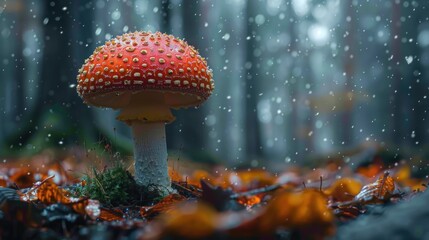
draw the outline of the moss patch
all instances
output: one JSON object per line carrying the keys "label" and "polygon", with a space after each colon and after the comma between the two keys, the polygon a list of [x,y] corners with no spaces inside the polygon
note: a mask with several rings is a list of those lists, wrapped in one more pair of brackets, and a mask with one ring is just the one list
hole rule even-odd
{"label": "moss patch", "polygon": [[120,164],[116,164],[114,167],[105,169],[102,171],[92,168],[92,173],[87,175],[83,178],[84,184],[75,190],[78,196],[87,197],[98,200],[103,204],[109,206],[121,206],[144,205],[150,205],[156,203],[166,195],[164,191],[156,186],[140,187],[135,181],[132,175]]}

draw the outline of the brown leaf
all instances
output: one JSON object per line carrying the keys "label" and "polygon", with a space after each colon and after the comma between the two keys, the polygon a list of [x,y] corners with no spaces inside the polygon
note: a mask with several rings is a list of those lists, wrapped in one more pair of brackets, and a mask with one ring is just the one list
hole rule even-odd
{"label": "brown leaf", "polygon": [[40,182],[35,183],[31,189],[26,193],[21,195],[21,200],[26,201],[31,201],[38,200],[43,203],[48,205],[52,204],[59,203],[66,205],[70,207],[76,212],[83,215],[89,215],[92,219],[96,219],[100,214],[99,204],[98,200],[94,200],[81,198],[74,198],[69,196],[69,192],[63,189],[61,189],[55,184],[47,180],[51,179],[55,176],[51,176]]}
{"label": "brown leaf", "polygon": [[388,199],[392,196],[395,190],[395,183],[392,177],[390,177],[388,172],[386,172],[381,176],[373,183],[364,186],[357,196],[355,196],[354,200],[364,204],[378,203],[383,202]]}
{"label": "brown leaf", "polygon": [[17,169],[10,175],[9,180],[14,183],[20,188],[27,188],[33,186],[33,184],[36,180],[35,181],[34,173],[28,168],[23,168],[25,167]]}
{"label": "brown leaf", "polygon": [[8,187],[10,185],[10,181],[8,177],[3,175],[0,175],[0,187]]}
{"label": "brown leaf", "polygon": [[58,188],[54,183],[47,182],[45,183],[40,185],[40,186],[37,190],[37,199],[43,203],[45,204],[49,204],[60,203],[67,204],[71,202],[71,200],[65,195],[69,193],[68,192],[64,190]]}
{"label": "brown leaf", "polygon": [[384,166],[381,160],[376,159],[374,162],[369,165],[364,167],[359,167],[356,172],[368,178],[372,178],[376,176],[382,172],[384,168]]}
{"label": "brown leaf", "polygon": [[140,210],[140,215],[148,219],[151,219],[156,216],[162,213],[166,213],[170,211],[173,207],[174,205],[183,201],[187,199],[186,198],[180,195],[176,194],[170,194],[164,198],[158,203],[153,206],[147,207],[142,207]]}
{"label": "brown leaf", "polygon": [[124,213],[121,210],[117,209],[111,209],[101,208],[100,210],[100,214],[98,218],[103,221],[120,221],[124,219],[123,217]]}

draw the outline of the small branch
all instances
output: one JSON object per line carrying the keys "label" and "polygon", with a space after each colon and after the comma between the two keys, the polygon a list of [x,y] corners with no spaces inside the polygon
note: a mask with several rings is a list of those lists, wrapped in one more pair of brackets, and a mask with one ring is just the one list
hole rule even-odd
{"label": "small branch", "polygon": [[[184,186],[180,183],[183,183],[181,182],[172,181],[171,186],[179,191],[182,191],[189,195],[193,197],[198,198],[202,196],[200,189],[197,188],[196,190],[192,189],[190,189],[194,187],[192,185],[188,185],[186,181],[186,186]],[[189,186],[191,187],[188,187]]]}
{"label": "small branch", "polygon": [[230,197],[232,199],[236,199],[242,197],[246,197],[268,192],[273,191],[280,188],[281,186],[281,184],[276,184],[265,187],[256,189],[254,189],[249,191],[232,194]]}

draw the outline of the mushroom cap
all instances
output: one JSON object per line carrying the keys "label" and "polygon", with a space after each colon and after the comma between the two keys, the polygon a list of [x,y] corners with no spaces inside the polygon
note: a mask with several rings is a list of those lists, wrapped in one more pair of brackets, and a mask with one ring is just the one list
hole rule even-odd
{"label": "mushroom cap", "polygon": [[79,71],[77,78],[78,82],[77,89],[78,94],[87,104],[101,107],[122,108],[130,103],[132,95],[143,94],[148,91],[163,94],[166,103],[169,107],[176,108],[194,106],[198,106],[210,96],[214,88],[214,83],[212,77],[212,72],[208,67],[205,59],[200,56],[197,50],[184,41],[169,35],[158,32],[154,33],[148,32],[136,32],[124,34],[108,41],[102,46],[96,48],[94,52],[85,62]]}

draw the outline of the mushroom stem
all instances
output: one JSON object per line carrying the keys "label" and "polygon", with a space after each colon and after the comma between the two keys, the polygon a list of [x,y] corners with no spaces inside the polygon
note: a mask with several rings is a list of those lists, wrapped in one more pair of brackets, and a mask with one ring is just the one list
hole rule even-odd
{"label": "mushroom stem", "polygon": [[154,122],[146,123],[139,121],[132,121],[131,126],[133,135],[134,145],[135,171],[135,176],[137,184],[144,186],[155,185],[169,189],[171,184],[168,173],[167,158],[167,149],[165,133],[165,122]]}

